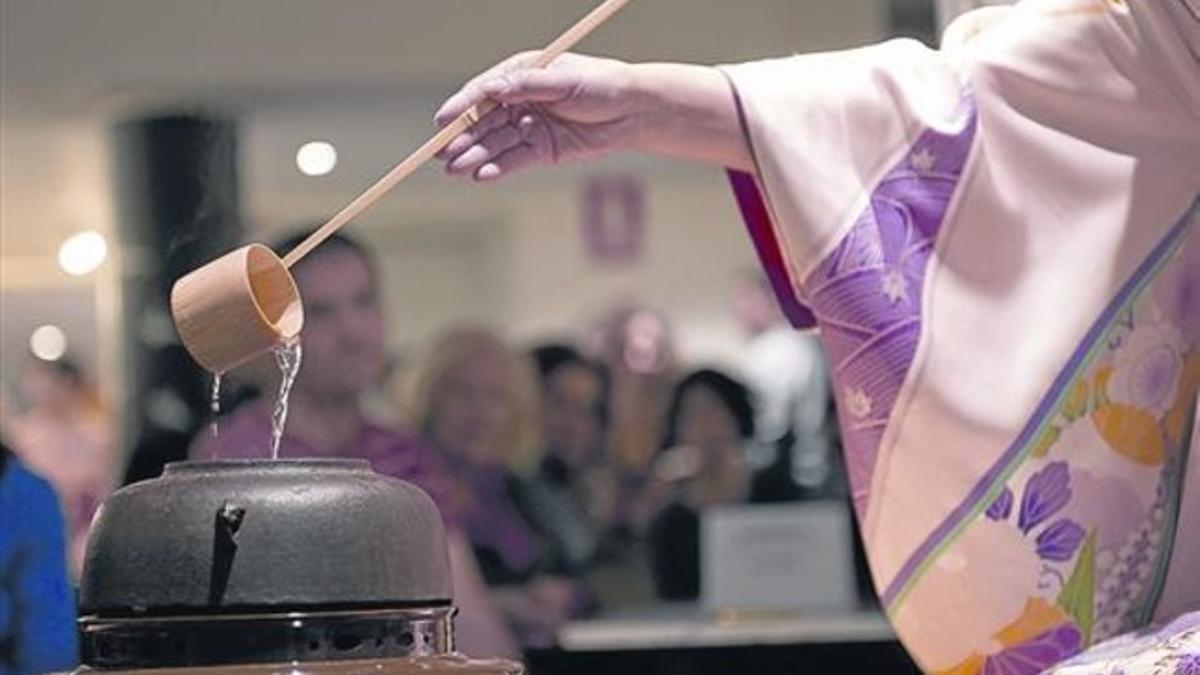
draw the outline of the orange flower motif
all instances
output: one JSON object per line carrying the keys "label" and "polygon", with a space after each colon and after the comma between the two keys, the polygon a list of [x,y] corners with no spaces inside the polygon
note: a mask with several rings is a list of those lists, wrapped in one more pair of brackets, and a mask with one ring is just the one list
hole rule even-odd
{"label": "orange flower motif", "polygon": [[1163,462],[1166,454],[1162,434],[1157,421],[1150,413],[1136,406],[1112,402],[1105,393],[1114,371],[1110,365],[1098,369],[1093,378],[1096,407],[1092,413],[1091,418],[1099,434],[1113,450],[1132,461],[1149,466],[1156,466]]}
{"label": "orange flower motif", "polygon": [[956,665],[948,669],[936,671],[932,675],[978,675],[981,671],[986,661],[985,657],[978,653],[974,653],[963,661]]}
{"label": "orange flower motif", "polygon": [[1132,461],[1148,466],[1156,466],[1162,464],[1166,454],[1161,431],[1155,418],[1148,412],[1136,406],[1109,403],[1100,406],[1092,414],[1092,419],[1100,436],[1106,440],[1110,448]]}
{"label": "orange flower motif", "polygon": [[1069,621],[1070,617],[1058,606],[1049,602],[1043,598],[1035,597],[1028,600],[1021,616],[995,634],[996,639],[1005,647],[1009,647],[1023,643]]}
{"label": "orange flower motif", "polygon": [[[1043,637],[1058,629],[1068,628],[1071,623],[1070,617],[1059,607],[1042,598],[1035,597],[1028,599],[1021,616],[995,633],[993,637],[1006,650]],[[979,675],[989,659],[1000,657],[1003,654],[987,655],[976,652],[957,664],[947,669],[937,671],[932,675]],[[1064,644],[1064,652],[1070,653],[1078,644]],[[1077,640],[1078,634],[1073,632],[1072,636]]]}

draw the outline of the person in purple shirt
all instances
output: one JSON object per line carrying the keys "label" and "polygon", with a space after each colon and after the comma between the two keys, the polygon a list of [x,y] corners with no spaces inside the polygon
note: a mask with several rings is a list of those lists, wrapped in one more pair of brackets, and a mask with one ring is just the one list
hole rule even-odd
{"label": "person in purple shirt", "polygon": [[534,464],[541,446],[537,390],[531,366],[495,332],[479,326],[459,326],[439,333],[410,372],[404,399],[409,427],[443,458],[451,469],[453,495],[480,568],[502,612],[526,648],[552,646],[558,629],[567,621],[580,615],[589,601],[585,590],[551,554],[547,542],[531,521],[519,498],[527,469]]}
{"label": "person in purple shirt", "polygon": [[[385,365],[385,323],[380,303],[377,274],[370,254],[361,244],[343,235],[335,235],[291,269],[305,302],[306,321],[301,336],[303,359],[290,399],[290,409],[279,450],[279,458],[318,457],[367,459],[376,472],[414,483],[433,496],[446,521],[458,616],[458,641],[465,652],[479,657],[518,656],[519,652],[488,595],[448,497],[446,472],[435,457],[404,433],[372,423],[364,413],[362,397],[380,381]],[[206,430],[195,439],[190,454],[194,460],[270,458],[274,386],[270,395],[247,401],[219,420],[217,436]],[[275,243],[274,250],[287,251],[309,234],[302,232]]]}

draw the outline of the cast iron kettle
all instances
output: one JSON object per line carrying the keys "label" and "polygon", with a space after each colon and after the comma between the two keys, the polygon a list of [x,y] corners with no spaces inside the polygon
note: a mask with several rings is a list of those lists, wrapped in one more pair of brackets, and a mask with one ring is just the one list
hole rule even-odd
{"label": "cast iron kettle", "polygon": [[188,462],[167,465],[162,477],[123,488],[110,496],[98,512],[89,538],[79,593],[85,670],[200,669],[217,673],[327,672],[519,674],[521,666],[507,661],[472,661],[454,651],[452,591],[444,528],[433,501],[415,485],[374,473],[364,460],[300,459],[296,460]]}

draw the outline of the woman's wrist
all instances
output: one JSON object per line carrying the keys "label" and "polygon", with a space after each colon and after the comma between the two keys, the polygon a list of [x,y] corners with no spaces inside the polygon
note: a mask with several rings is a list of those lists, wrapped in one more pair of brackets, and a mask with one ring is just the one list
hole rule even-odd
{"label": "woman's wrist", "polygon": [[741,170],[752,171],[754,166],[744,137],[733,91],[726,77],[716,67],[679,64],[646,63],[631,65],[630,87],[635,119],[633,137],[628,141],[629,148],[651,153],[707,162]]}

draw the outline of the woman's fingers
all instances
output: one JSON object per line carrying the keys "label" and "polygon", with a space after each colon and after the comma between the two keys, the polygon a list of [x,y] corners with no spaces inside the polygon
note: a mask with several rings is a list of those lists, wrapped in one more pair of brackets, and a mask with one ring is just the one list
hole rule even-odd
{"label": "woman's fingers", "polygon": [[475,124],[465,132],[456,137],[436,155],[443,160],[452,160],[479,142],[489,134],[509,124],[512,118],[510,109],[500,106],[487,113]]}
{"label": "woman's fingers", "polygon": [[471,174],[482,165],[523,142],[520,132],[514,126],[505,125],[485,135],[461,153],[451,159],[447,165],[447,172],[453,175]]}
{"label": "woman's fingers", "polygon": [[544,163],[547,152],[530,143],[523,143],[508,150],[482,165],[474,172],[474,179],[483,182],[489,182],[512,174],[532,165]]}
{"label": "woman's fingers", "polygon": [[537,53],[524,53],[511,58],[474,78],[444,103],[436,115],[439,126],[449,124],[472,106],[487,101],[498,105],[468,129],[450,141],[438,157],[445,162],[447,173],[483,181],[492,180],[535,164],[551,164],[604,153],[621,146],[631,132],[629,109],[634,90],[629,65],[618,62],[569,54],[562,55],[546,68],[534,68],[531,64]]}
{"label": "woman's fingers", "polygon": [[516,126],[521,142],[482,164],[472,176],[477,180],[483,182],[492,181],[537,164],[548,164],[556,162],[556,155],[552,138],[552,133],[544,118],[532,111],[527,110],[516,114],[517,120]]}
{"label": "woman's fingers", "polygon": [[460,90],[448,98],[435,114],[435,121],[439,127],[444,126],[455,119],[473,105],[483,100],[487,96],[483,91],[483,85],[510,71],[523,67],[536,57],[536,52],[525,52],[510,57],[468,81]]}

